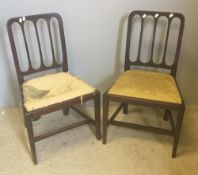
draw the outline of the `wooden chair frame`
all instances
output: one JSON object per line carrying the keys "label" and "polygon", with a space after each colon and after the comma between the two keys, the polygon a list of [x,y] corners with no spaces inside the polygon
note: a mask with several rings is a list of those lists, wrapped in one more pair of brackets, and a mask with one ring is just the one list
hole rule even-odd
{"label": "wooden chair frame", "polygon": [[[130,13],[128,20],[127,38],[125,60],[125,71],[130,70],[130,65],[137,66],[152,67],[157,68],[161,68],[170,70],[170,73],[175,79],[180,51],[181,44],[184,27],[184,16],[179,13],[162,12],[154,11],[142,11],[138,10]],[[108,89],[103,95],[103,144],[106,144],[107,138],[107,129],[110,124],[119,126],[147,131],[163,134],[169,135],[174,137],[173,148],[172,153],[172,157],[176,157],[176,155],[179,138],[185,108],[185,104],[181,95],[182,100],[182,104],[170,103],[164,102],[151,100],[136,98],[123,96],[108,94]],[[170,119],[171,130],[148,126],[131,123],[124,122],[115,120],[116,117],[123,108],[123,114],[128,114],[128,104],[139,105],[143,106],[160,108],[165,110],[164,116],[164,120]],[[168,22],[167,33],[162,63],[158,64],[154,63],[153,59],[154,39],[155,41],[156,28],[158,20],[162,16],[167,18]],[[140,58],[142,39],[144,20],[147,15],[153,17],[154,21],[153,35],[152,39],[151,56],[150,60],[146,63],[143,63]],[[174,63],[171,65],[167,65],[165,61],[166,55],[166,51],[168,40],[170,26],[173,18],[177,17],[180,21],[180,27],[175,56]],[[140,39],[138,45],[138,53],[136,61],[131,61],[129,56],[130,50],[131,29],[132,25],[132,20],[137,14],[141,19]],[[110,100],[111,101],[122,103],[120,105],[110,118],[108,117],[109,105]],[[177,111],[176,125],[174,122],[171,110]]]}
{"label": "wooden chair frame", "polygon": [[[37,158],[36,153],[35,142],[62,132],[82,125],[91,122],[96,126],[96,135],[97,139],[101,139],[100,124],[100,94],[98,90],[91,94],[88,94],[80,97],[80,96],[73,99],[64,101],[60,103],[58,103],[42,108],[37,109],[30,112],[26,111],[24,105],[22,86],[25,80],[24,79],[25,76],[40,72],[58,68],[62,69],[63,72],[67,72],[68,70],[66,47],[64,32],[62,19],[60,15],[56,13],[49,13],[47,14],[43,14],[21,17],[11,18],[7,23],[7,29],[11,46],[12,51],[15,64],[20,91],[22,102],[22,107],[24,118],[25,125],[27,129],[33,161],[34,164],[37,164]],[[32,123],[35,120],[39,119],[42,115],[59,110],[63,110],[64,114],[68,114],[69,107],[75,111],[82,116],[85,120],[80,121],[64,127],[48,132],[38,136],[34,136],[33,128]],[[30,57],[29,50],[25,33],[24,29],[24,25],[26,21],[31,21],[35,29],[36,36],[38,44],[41,61],[41,66],[37,69],[33,68]],[[37,26],[37,21],[40,19],[46,20],[48,29],[53,61],[52,65],[48,66],[44,64],[40,39]],[[12,29],[12,25],[15,23],[18,23],[21,29],[23,38],[22,39],[24,42],[28,60],[29,68],[26,72],[22,71],[19,64],[19,57],[17,53],[16,45]],[[55,58],[54,47],[55,43],[53,43],[52,36],[52,32],[50,26],[50,20],[53,18],[57,19],[58,23],[60,38],[62,53],[63,60],[61,64],[57,63]],[[95,120],[90,117],[85,113],[79,110],[75,105],[82,103],[82,98],[84,102],[91,100],[95,101],[94,102],[94,110]]]}

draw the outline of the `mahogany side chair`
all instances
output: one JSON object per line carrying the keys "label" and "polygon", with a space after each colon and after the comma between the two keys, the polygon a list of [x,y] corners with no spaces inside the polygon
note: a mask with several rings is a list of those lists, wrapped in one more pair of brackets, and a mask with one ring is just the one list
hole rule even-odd
{"label": "mahogany side chair", "polygon": [[[15,17],[8,20],[7,25],[7,29],[11,46],[13,56],[21,95],[22,107],[24,118],[24,122],[27,129],[33,161],[34,164],[37,164],[37,157],[36,153],[35,142],[73,128],[92,122],[96,129],[96,138],[101,139],[100,124],[100,94],[98,90],[76,77],[69,73],[64,32],[62,19],[60,15],[56,13],[48,13],[46,14],[42,14],[20,17]],[[63,127],[35,136],[33,129],[33,122],[39,119],[44,115],[59,110],[63,110],[64,114],[68,114],[70,108],[75,111],[83,117],[83,119]],[[87,113],[81,111],[76,105],[92,100],[94,103],[94,111],[95,119],[90,117]],[[50,53],[48,58],[46,52]],[[37,55],[33,54],[37,51]],[[36,66],[35,62],[39,64]],[[27,65],[26,70],[24,67]],[[48,40],[48,47],[47,43]]]}
{"label": "mahogany side chair", "polygon": [[[173,144],[172,157],[176,156],[177,149],[179,138],[185,107],[176,79],[176,74],[184,27],[184,16],[179,13],[152,11],[146,11],[138,10],[130,13],[128,20],[127,35],[124,71],[107,91],[103,95],[103,144],[106,144],[107,138],[107,129],[110,124],[130,128],[163,134],[173,136],[174,139]],[[124,114],[128,114],[128,104],[157,108],[164,110],[164,115],[161,120],[165,122],[170,121],[170,129],[166,129],[161,127],[148,126],[148,124],[140,124],[117,120],[115,119],[122,109]],[[119,102],[119,106],[112,116],[109,116],[109,101]]]}

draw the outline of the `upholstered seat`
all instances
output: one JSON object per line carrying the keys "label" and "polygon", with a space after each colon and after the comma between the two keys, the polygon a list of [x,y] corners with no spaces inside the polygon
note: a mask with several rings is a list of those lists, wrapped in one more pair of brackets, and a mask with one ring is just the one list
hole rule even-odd
{"label": "upholstered seat", "polygon": [[171,75],[163,73],[147,71],[139,70],[131,70],[124,72],[117,80],[113,85],[108,92],[108,94],[124,96],[144,99],[165,102],[181,104],[182,102],[175,80]]}
{"label": "upholstered seat", "polygon": [[[63,25],[63,21],[60,15],[56,13],[47,13],[45,14],[41,14],[19,17],[15,17],[8,20],[7,25],[7,29],[12,50],[18,81],[20,88],[20,94],[22,101],[22,108],[24,119],[24,123],[28,133],[33,163],[37,165],[37,160],[36,147],[35,143],[41,140],[55,135],[60,133],[86,124],[91,123],[95,126],[97,139],[101,139],[100,122],[100,92],[76,77],[68,73],[68,61],[64,31]],[[52,112],[59,111],[61,109],[64,115],[69,115],[70,110],[74,111],[84,119],[77,121],[70,122],[66,125],[37,135],[34,132],[33,122]],[[94,116],[92,117],[78,108],[77,105],[87,102],[92,100],[94,109]],[[40,77],[27,80],[29,78],[35,76],[35,74]],[[25,66],[26,70],[21,70],[21,65]],[[13,30],[13,26],[17,27],[20,30]],[[59,119],[54,114],[54,121]],[[58,73],[49,74],[52,70]],[[30,23],[33,25],[26,25]],[[46,48],[46,46],[51,46]]]}
{"label": "upholstered seat", "polygon": [[[103,95],[103,143],[106,144],[107,140],[107,129],[110,124],[123,127],[137,129],[161,134],[170,135],[174,137],[172,153],[172,157],[176,157],[177,147],[185,109],[185,105],[179,90],[176,78],[177,69],[184,26],[184,16],[179,13],[162,12],[158,11],[137,10],[130,13],[128,18],[127,33],[126,47],[124,67],[124,73],[122,73],[114,83]],[[142,124],[134,122],[127,122],[124,120],[116,120],[116,118],[122,109],[124,114],[129,114],[128,105],[138,105],[147,107],[158,108],[164,111],[163,117],[164,121],[170,121],[171,129],[166,129],[161,126],[150,125],[142,119]],[[109,107],[111,101],[115,102],[120,104],[113,114],[109,116]],[[130,110],[131,114],[129,115],[133,115],[133,111]],[[169,63],[171,59],[172,64]]]}
{"label": "upholstered seat", "polygon": [[70,73],[62,72],[58,72],[60,73],[50,74],[41,77],[29,80],[23,83],[24,105],[27,111],[30,111],[45,107],[53,104],[63,102],[63,101],[73,99],[73,98],[93,93],[95,92],[95,89],[86,83],[76,77],[72,76]]}

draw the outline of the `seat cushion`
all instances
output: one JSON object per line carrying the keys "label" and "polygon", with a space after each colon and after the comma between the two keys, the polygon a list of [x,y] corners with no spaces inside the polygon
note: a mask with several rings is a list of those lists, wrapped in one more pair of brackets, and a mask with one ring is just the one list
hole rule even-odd
{"label": "seat cushion", "polygon": [[124,96],[150,100],[165,102],[181,104],[182,102],[179,91],[176,84],[175,80],[171,75],[163,73],[147,71],[137,70],[131,70],[124,72],[117,80],[113,85],[108,92],[108,94]]}
{"label": "seat cushion", "polygon": [[76,77],[73,76],[67,72],[58,72],[60,73],[50,74],[41,77],[32,79],[25,82],[24,82],[22,87],[23,89],[24,101],[24,105],[27,111],[30,111],[45,107],[53,104],[58,103],[75,98],[81,96],[93,93],[95,92],[95,88],[92,87]]}

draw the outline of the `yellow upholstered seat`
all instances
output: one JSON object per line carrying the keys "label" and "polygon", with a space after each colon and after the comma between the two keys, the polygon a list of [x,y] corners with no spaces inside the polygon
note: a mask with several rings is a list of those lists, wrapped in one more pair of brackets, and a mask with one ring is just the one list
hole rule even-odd
{"label": "yellow upholstered seat", "polygon": [[[107,129],[110,124],[128,128],[139,129],[145,131],[174,136],[172,153],[172,157],[176,157],[177,148],[184,114],[185,106],[177,84],[176,76],[178,63],[185,20],[183,15],[179,13],[141,10],[135,10],[130,13],[128,18],[125,56],[124,67],[124,73],[120,75],[114,83],[103,95],[103,143],[106,144],[107,140]],[[124,119],[119,118],[117,121],[116,118],[122,109],[124,115],[129,113],[130,111],[133,116],[133,111],[129,110],[129,105],[138,105],[145,107],[160,108],[163,112],[163,117],[164,121],[170,121],[171,129],[165,129],[161,124],[155,127],[153,121],[147,122],[143,121],[141,122],[129,122]],[[110,104],[111,100],[120,104],[116,110],[112,112],[112,116],[109,115]],[[177,23],[172,21],[177,18]],[[150,26],[153,30],[148,29],[148,26]],[[170,74],[163,72],[165,71],[169,72]],[[174,24],[174,27],[169,27]],[[174,33],[174,36],[169,34]],[[171,60],[172,64],[169,64]]]}
{"label": "yellow upholstered seat", "polygon": [[23,85],[24,105],[27,111],[30,111],[48,106],[56,103],[60,103],[67,100],[73,99],[73,98],[93,93],[95,92],[95,89],[81,80],[76,77],[75,77],[68,73],[64,72],[60,72],[60,73],[51,74],[47,75],[37,78],[26,81]]}
{"label": "yellow upholstered seat", "polygon": [[108,92],[108,94],[118,95],[122,96],[138,98],[157,101],[174,103],[181,104],[182,102],[179,91],[176,84],[175,80],[171,75],[163,73],[147,71],[137,70],[131,70],[124,72],[117,80],[113,85]]}

